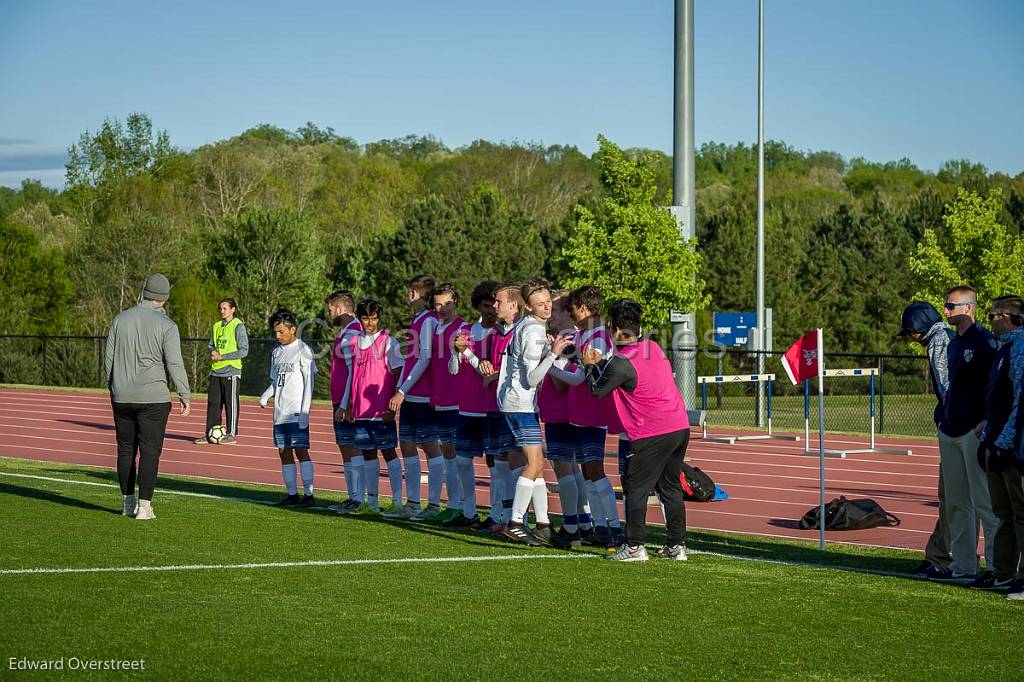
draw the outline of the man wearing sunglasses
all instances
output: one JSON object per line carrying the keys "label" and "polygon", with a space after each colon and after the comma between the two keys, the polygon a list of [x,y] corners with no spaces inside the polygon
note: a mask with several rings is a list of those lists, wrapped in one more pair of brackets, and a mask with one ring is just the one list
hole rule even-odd
{"label": "man wearing sunglasses", "polygon": [[1008,590],[1008,600],[1024,600],[1024,574],[1019,569],[1024,538],[1024,491],[1021,473],[1024,469],[1024,459],[1018,459],[1024,420],[1021,409],[1022,391],[1024,384],[1024,300],[1017,296],[1002,296],[994,301],[988,319],[999,344],[988,383],[985,424],[978,453],[979,464],[986,470],[993,510],[1000,522],[994,541],[992,573],[976,579],[969,587],[997,591]]}
{"label": "man wearing sunglasses", "polygon": [[996,352],[997,343],[990,333],[976,323],[977,296],[974,289],[966,285],[951,288],[946,294],[944,306],[946,317],[957,333],[949,345],[949,386],[939,427],[940,463],[949,523],[950,544],[953,560],[948,569],[932,579],[953,582],[972,582],[977,576],[978,520],[985,534],[985,565],[991,568],[994,536],[999,523],[992,511],[987,476],[977,461],[979,438],[984,426],[985,406],[989,375]]}

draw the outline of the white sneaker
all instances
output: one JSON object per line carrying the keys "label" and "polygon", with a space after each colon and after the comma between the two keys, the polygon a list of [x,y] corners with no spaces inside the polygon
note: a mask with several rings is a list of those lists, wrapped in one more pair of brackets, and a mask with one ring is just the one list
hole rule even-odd
{"label": "white sneaker", "polygon": [[151,501],[143,500],[139,500],[135,512],[135,518],[138,520],[154,520],[156,518],[151,505]]}
{"label": "white sneaker", "polygon": [[608,554],[604,557],[609,560],[625,562],[632,562],[647,561],[649,558],[644,544],[634,548],[625,543],[623,543],[614,554]]}
{"label": "white sneaker", "polygon": [[122,516],[134,517],[137,503],[135,495],[128,495],[123,497],[123,505]]}
{"label": "white sneaker", "polygon": [[675,545],[673,546],[665,545],[657,551],[657,557],[663,559],[667,559],[679,561],[687,561],[687,554],[685,545]]}

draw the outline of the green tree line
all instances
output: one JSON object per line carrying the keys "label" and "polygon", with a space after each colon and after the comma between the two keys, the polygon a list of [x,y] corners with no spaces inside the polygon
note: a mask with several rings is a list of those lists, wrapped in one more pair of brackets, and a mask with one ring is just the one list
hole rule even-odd
{"label": "green tree line", "polygon": [[[56,192],[29,180],[18,189],[0,188],[0,224],[4,253],[0,274],[0,301],[9,313],[6,333],[104,334],[113,315],[136,301],[144,275],[157,270],[168,275],[175,287],[168,310],[186,336],[206,336],[222,296],[235,296],[254,336],[267,335],[264,319],[279,304],[310,317],[322,314],[323,295],[337,287],[380,300],[388,307],[387,323],[399,326],[406,317],[404,279],[424,271],[457,285],[468,316],[468,291],[480,279],[515,280],[538,274],[566,286],[594,280],[612,293],[639,296],[658,314],[672,306],[701,306],[699,332],[710,327],[710,310],[752,310],[755,292],[756,148],[745,144],[705,143],[696,155],[697,246],[672,243],[672,223],[659,208],[671,201],[671,158],[655,150],[619,149],[604,138],[592,157],[571,146],[479,141],[453,150],[429,135],[362,143],[311,123],[293,132],[266,124],[191,151],[182,151],[142,113],[85,132],[69,149],[65,189]],[[810,327],[824,326],[832,348],[853,352],[884,352],[899,349],[894,338],[903,304],[954,275],[992,279],[974,269],[945,267],[937,276],[917,261],[936,262],[944,244],[959,244],[950,231],[973,220],[954,216],[959,194],[999,230],[974,230],[1018,245],[1024,225],[1024,173],[1010,177],[964,160],[947,162],[937,173],[919,169],[907,160],[879,164],[770,142],[766,148],[767,303],[773,307],[776,345],[781,346]]]}

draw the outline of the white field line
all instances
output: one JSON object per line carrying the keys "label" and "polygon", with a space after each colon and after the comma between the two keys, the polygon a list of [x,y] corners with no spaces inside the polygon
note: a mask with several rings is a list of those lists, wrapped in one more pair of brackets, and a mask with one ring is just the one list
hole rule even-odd
{"label": "white field line", "polygon": [[597,558],[596,554],[563,553],[565,554],[533,554],[511,555],[443,557],[335,560],[318,560],[291,562],[274,562],[231,564],[195,564],[147,566],[97,567],[73,568],[40,568],[0,569],[0,575],[52,574],[102,573],[157,572],[180,571],[256,569],[391,564],[415,564],[526,560]]}

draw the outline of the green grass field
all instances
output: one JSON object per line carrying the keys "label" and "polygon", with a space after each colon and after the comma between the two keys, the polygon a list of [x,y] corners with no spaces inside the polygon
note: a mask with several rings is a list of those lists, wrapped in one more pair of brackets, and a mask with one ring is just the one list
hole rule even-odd
{"label": "green grass field", "polygon": [[[690,534],[690,561],[619,564],[602,560],[597,550],[570,553],[524,549],[427,524],[388,522],[372,516],[340,517],[328,512],[281,510],[263,505],[280,497],[280,488],[162,477],[154,504],[158,520],[144,523],[116,515],[121,500],[109,470],[0,458],[0,591],[0,669],[8,679],[10,659],[144,659],[146,677],[234,679],[636,679],[693,678],[884,679],[1017,679],[1007,647],[1020,630],[1021,606],[995,595],[901,577],[918,559],[911,553],[836,545],[823,557],[809,544],[703,533]],[[10,569],[168,567],[178,569],[61,573],[10,573]],[[321,565],[269,566],[265,563],[325,561]],[[126,675],[96,671],[96,679]]]}

